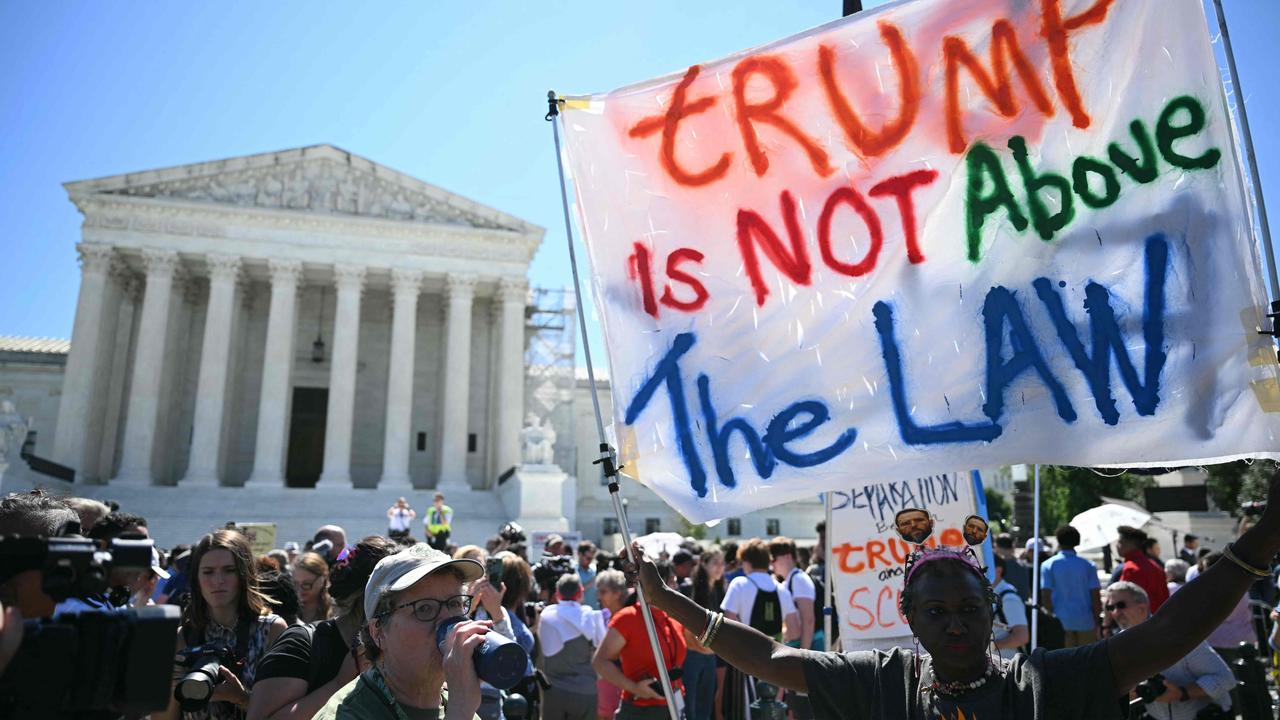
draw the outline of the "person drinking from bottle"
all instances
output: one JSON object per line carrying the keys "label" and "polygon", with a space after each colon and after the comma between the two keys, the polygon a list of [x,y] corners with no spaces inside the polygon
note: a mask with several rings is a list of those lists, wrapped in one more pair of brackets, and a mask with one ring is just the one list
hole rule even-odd
{"label": "person drinking from bottle", "polygon": [[483,644],[492,622],[467,620],[450,629],[441,648],[437,643],[437,625],[468,612],[473,599],[464,585],[481,577],[485,568],[473,559],[454,559],[422,543],[382,559],[371,574],[363,596],[367,623],[361,631],[366,657],[373,665],[339,690],[315,716],[316,720],[411,720],[418,719],[473,720],[481,700],[480,680],[472,657],[477,647]]}

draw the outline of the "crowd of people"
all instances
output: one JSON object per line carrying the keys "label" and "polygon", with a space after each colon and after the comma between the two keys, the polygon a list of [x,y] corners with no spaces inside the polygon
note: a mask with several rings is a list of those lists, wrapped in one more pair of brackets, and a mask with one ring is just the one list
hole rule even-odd
{"label": "crowd of people", "polygon": [[[711,544],[690,539],[636,566],[583,540],[574,547],[554,534],[532,556],[524,530],[509,523],[482,546],[451,544],[452,512],[439,495],[415,538],[412,512],[402,500],[388,510],[388,534],[351,539],[339,525],[320,526],[309,541],[254,556],[247,536],[232,524],[152,555],[151,567],[124,586],[46,606],[34,601],[31,580],[7,576],[0,585],[0,600],[8,609],[0,635],[0,668],[14,635],[15,612],[43,617],[168,603],[182,609],[174,656],[181,659],[192,648],[221,645],[235,661],[221,664],[212,696],[202,701],[178,693],[154,718],[448,718],[584,720],[669,718],[658,661],[669,677],[679,711],[687,720],[737,720],[750,717],[760,681],[782,688],[788,717],[1033,718],[1120,717],[1121,698],[1128,693],[1153,718],[1231,717],[1241,642],[1259,645],[1249,597],[1275,603],[1271,558],[1280,550],[1280,519],[1267,515],[1220,552],[1201,551],[1191,535],[1177,556],[1166,561],[1140,529],[1120,528],[1116,551],[1122,560],[1111,579],[1075,551],[1081,536],[1070,525],[1018,549],[1007,534],[994,535],[993,577],[971,551],[918,548],[904,568],[900,610],[916,638],[916,648],[841,654],[823,651],[839,642],[824,632],[825,527],[818,525],[818,546],[803,546],[786,537]],[[147,519],[97,501],[32,492],[0,500],[0,527],[21,536],[81,534],[106,546],[114,539],[147,539]],[[517,644],[529,657],[521,678],[512,687],[496,687],[480,677],[472,655],[492,634]],[[643,585],[655,621],[656,652],[638,605],[637,585]],[[1040,613],[1038,647],[1030,647],[1030,617]],[[174,682],[188,670],[179,662]]]}

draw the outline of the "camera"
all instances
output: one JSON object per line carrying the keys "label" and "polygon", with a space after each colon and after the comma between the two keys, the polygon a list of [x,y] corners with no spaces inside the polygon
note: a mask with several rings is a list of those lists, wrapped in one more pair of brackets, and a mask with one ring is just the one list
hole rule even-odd
{"label": "camera", "polygon": [[145,539],[113,539],[108,551],[99,550],[93,540],[77,537],[9,537],[0,540],[0,583],[17,574],[31,570],[41,570],[43,592],[55,601],[104,593],[112,587],[127,586],[141,574],[150,570],[153,541]]}
{"label": "camera", "polygon": [[1141,682],[1135,687],[1134,692],[1137,697],[1137,701],[1145,704],[1153,702],[1165,692],[1165,679],[1162,675],[1158,674]]}
{"label": "camera", "polygon": [[1128,717],[1132,719],[1149,718],[1144,706],[1155,701],[1161,695],[1165,692],[1165,680],[1162,675],[1158,674],[1138,684],[1134,689],[1135,698],[1129,702]]}
{"label": "camera", "polygon": [[554,593],[557,582],[561,576],[575,572],[574,559],[570,556],[564,555],[558,556],[544,555],[539,563],[532,568],[535,581],[540,593]]}
{"label": "camera", "polygon": [[179,665],[187,669],[174,688],[173,695],[180,704],[184,712],[198,711],[207,705],[216,686],[222,682],[219,671],[221,666],[236,667],[239,663],[234,650],[223,643],[209,643],[185,649],[178,654]]}
{"label": "camera", "polygon": [[[181,612],[171,605],[112,612],[89,611],[24,621],[23,642],[0,678],[0,716],[14,720],[82,717],[107,711],[133,717],[167,707],[172,673],[172,654]],[[104,593],[109,588],[126,584],[151,567],[151,542],[147,540],[114,540],[109,551],[100,551],[92,541],[76,537],[43,538],[11,537],[0,539],[0,583],[29,570],[41,571],[43,592],[55,601]]]}

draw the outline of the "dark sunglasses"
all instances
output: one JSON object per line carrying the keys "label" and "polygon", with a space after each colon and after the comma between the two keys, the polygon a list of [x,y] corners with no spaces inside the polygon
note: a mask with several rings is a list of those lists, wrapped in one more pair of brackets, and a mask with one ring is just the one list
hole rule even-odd
{"label": "dark sunglasses", "polygon": [[1127,607],[1127,602],[1121,601],[1113,604],[1107,604],[1104,606],[1106,611],[1111,612],[1118,610],[1125,610]]}

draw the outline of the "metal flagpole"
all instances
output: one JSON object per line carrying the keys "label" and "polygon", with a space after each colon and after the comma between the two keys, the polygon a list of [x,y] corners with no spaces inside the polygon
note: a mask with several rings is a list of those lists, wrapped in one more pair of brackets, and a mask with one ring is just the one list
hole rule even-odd
{"label": "metal flagpole", "polygon": [[1033,613],[1031,620],[1031,647],[1033,651],[1038,645],[1039,605],[1040,565],[1039,561],[1040,557],[1040,465],[1036,464],[1034,470],[1034,495],[1033,518],[1033,572],[1032,576],[1033,584],[1031,591]]}
{"label": "metal flagpole", "polygon": [[1241,124],[1244,146],[1259,215],[1261,239],[1269,274],[1272,301],[1271,308],[1273,323],[1277,320],[1276,313],[1280,312],[1280,278],[1272,245],[1263,191],[1246,109],[1245,97],[1239,76],[1223,7],[1222,0],[1214,0],[1214,6],[1228,65],[1228,69],[1237,97],[1237,110]]}
{"label": "metal flagpole", "polygon": [[[559,114],[559,103],[554,90],[548,93],[548,111],[545,118],[552,126],[567,242],[577,304],[577,313],[583,340],[583,347],[598,435],[600,457],[593,463],[601,465],[626,549],[636,567],[640,567],[641,558],[637,557],[632,547],[632,536],[621,496],[614,450],[607,441],[596,385],[585,316],[585,311],[575,253],[565,177],[561,157],[561,147],[558,118]],[[637,597],[671,720],[681,720],[676,705],[668,670],[657,635],[652,613],[641,585],[637,583]]]}
{"label": "metal flagpole", "polygon": [[827,491],[824,495],[825,515],[825,530],[823,538],[824,568],[824,610],[823,614],[824,650],[829,651],[834,651],[832,629],[834,609],[833,604],[833,554],[831,549],[833,504],[831,491]]}

